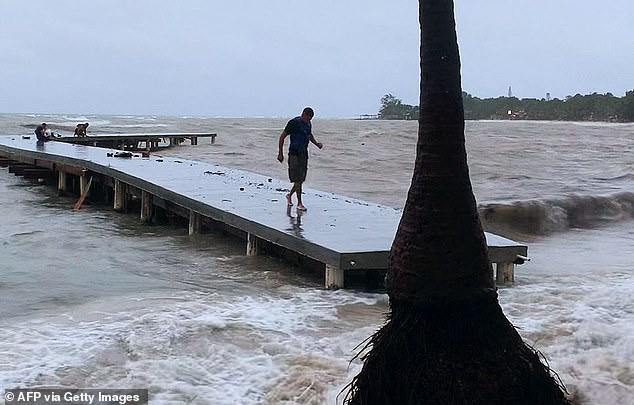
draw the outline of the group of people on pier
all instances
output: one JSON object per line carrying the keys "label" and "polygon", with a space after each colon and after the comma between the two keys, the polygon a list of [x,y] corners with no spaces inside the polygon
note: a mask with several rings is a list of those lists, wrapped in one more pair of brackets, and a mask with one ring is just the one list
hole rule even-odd
{"label": "group of people on pier", "polygon": [[[48,126],[46,123],[42,123],[36,126],[35,132],[38,142],[47,142],[53,138],[53,133],[48,130]],[[81,123],[77,125],[74,131],[74,136],[79,137],[87,137],[87,129],[90,123]]]}

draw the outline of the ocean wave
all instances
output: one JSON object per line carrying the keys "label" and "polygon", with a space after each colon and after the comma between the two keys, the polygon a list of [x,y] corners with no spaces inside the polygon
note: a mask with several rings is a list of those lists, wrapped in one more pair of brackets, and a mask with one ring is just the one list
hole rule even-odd
{"label": "ocean wave", "polygon": [[142,120],[140,121],[146,120],[155,121],[157,118],[157,116],[147,116],[127,115],[116,115],[115,118],[120,119],[125,119]]}
{"label": "ocean wave", "polygon": [[539,235],[560,232],[576,228],[593,228],[605,224],[626,221],[634,219],[634,193],[624,192],[608,196],[588,196],[572,195],[564,198],[553,200],[542,200],[520,201],[508,204],[487,204],[479,207],[479,214],[484,227],[491,230],[509,230],[529,234]]}
{"label": "ocean wave", "polygon": [[170,126],[167,124],[151,123],[149,124],[136,123],[132,124],[113,124],[109,125],[110,127],[115,128],[147,128],[162,127],[166,127]]}
{"label": "ocean wave", "polygon": [[84,115],[73,116],[69,115],[64,115],[58,118],[73,122],[86,122],[90,120],[89,118]]}
{"label": "ocean wave", "polygon": [[[84,117],[70,118],[72,117],[60,117],[65,120],[45,120],[49,128],[49,129],[58,130],[73,131],[78,123],[82,123],[89,122],[91,130],[95,127],[105,127],[110,126],[111,121],[107,120],[91,120]],[[21,126],[25,128],[32,129],[36,128],[40,124],[39,120],[37,123],[22,124]]]}
{"label": "ocean wave", "polygon": [[630,180],[634,180],[634,173],[626,173],[624,174],[612,177],[596,177],[592,178],[595,180],[604,181],[619,181]]}

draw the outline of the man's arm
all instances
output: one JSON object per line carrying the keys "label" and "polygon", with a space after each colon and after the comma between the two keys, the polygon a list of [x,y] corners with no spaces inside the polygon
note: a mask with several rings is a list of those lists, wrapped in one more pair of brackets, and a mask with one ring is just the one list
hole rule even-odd
{"label": "man's arm", "polygon": [[278,147],[278,156],[277,158],[279,162],[283,162],[284,160],[283,150],[284,144],[285,139],[288,135],[284,129],[281,134],[279,138]]}
{"label": "man's arm", "polygon": [[323,146],[324,145],[320,142],[317,142],[314,137],[312,133],[311,132],[310,138],[310,142],[311,142],[317,146],[320,150]]}

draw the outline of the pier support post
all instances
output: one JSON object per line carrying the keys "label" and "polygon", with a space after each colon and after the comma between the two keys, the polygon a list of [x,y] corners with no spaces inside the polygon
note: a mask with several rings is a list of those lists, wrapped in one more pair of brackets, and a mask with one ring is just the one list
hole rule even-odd
{"label": "pier support post", "polygon": [[247,233],[247,237],[246,254],[248,256],[258,256],[259,254],[260,241],[258,237],[250,233]]}
{"label": "pier support post", "polygon": [[116,179],[114,181],[114,211],[125,211],[126,207],[127,195],[126,197],[127,191],[127,185],[120,180]]}
{"label": "pier support post", "polygon": [[113,201],[113,191],[107,185],[102,183],[101,186],[102,188],[103,204],[108,205],[112,203]]}
{"label": "pier support post", "polygon": [[326,264],[325,267],[325,287],[328,289],[338,289],[344,287],[344,270],[337,266],[330,265]]}
{"label": "pier support post", "polygon": [[499,285],[506,284],[514,282],[514,262],[497,262],[496,265],[496,284]]}
{"label": "pier support post", "polygon": [[201,232],[202,224],[202,219],[200,214],[194,211],[190,210],[189,219],[189,235],[199,234]]}
{"label": "pier support post", "polygon": [[65,172],[59,170],[58,175],[58,194],[60,195],[64,195],[67,191],[67,176]]}
{"label": "pier support post", "polygon": [[80,195],[84,195],[84,192],[85,194],[88,182],[87,170],[83,170],[81,175],[79,179],[80,181],[80,187],[79,191]]}
{"label": "pier support post", "polygon": [[141,199],[141,205],[140,222],[146,224],[151,222],[152,215],[153,201],[153,195],[143,189]]}

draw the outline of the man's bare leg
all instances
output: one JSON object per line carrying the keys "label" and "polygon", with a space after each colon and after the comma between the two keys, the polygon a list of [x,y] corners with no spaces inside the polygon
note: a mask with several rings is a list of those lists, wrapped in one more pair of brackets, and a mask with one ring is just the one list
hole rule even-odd
{"label": "man's bare leg", "polygon": [[301,183],[294,183],[293,186],[290,191],[286,196],[287,200],[287,204],[288,206],[292,206],[293,205],[292,200],[292,195],[297,192],[298,188],[300,191],[300,193],[298,193],[298,204],[301,200]]}
{"label": "man's bare leg", "polygon": [[297,210],[304,211],[305,211],[308,209],[303,205],[302,200],[302,183],[295,183],[298,185],[298,189],[296,190],[298,202]]}

